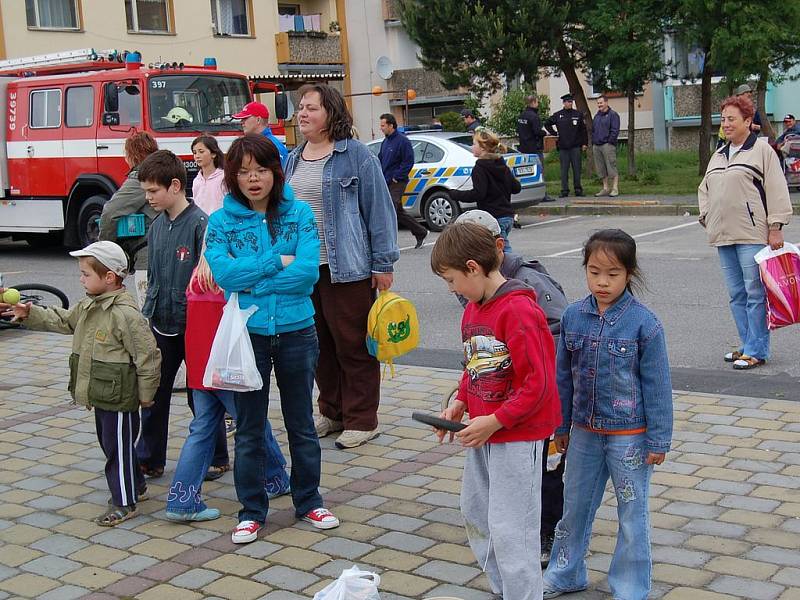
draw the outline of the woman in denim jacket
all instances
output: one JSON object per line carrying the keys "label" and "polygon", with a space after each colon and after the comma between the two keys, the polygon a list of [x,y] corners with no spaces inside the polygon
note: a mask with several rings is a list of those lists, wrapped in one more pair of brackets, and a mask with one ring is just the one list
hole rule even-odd
{"label": "woman in denim jacket", "polygon": [[366,146],[352,138],[352,118],[340,93],[324,84],[309,84],[300,89],[301,98],[297,113],[299,128],[306,140],[289,155],[285,166],[286,176],[298,197],[311,205],[320,234],[319,279],[312,296],[320,348],[320,359],[316,374],[320,415],[314,424],[320,437],[344,430],[335,442],[339,448],[353,448],[378,436],[377,410],[379,402],[380,378],[379,362],[367,352],[365,342],[368,313],[374,300],[374,290],[382,291],[390,288],[393,280],[393,264],[399,259],[396,214],[378,159]]}
{"label": "woman in denim jacket", "polygon": [[621,230],[601,230],[590,237],[583,249],[583,259],[590,295],[570,305],[563,314],[557,361],[557,380],[562,407],[562,423],[555,436],[558,451],[567,452],[563,519],[557,524],[550,563],[545,575],[544,599],[587,588],[588,578],[585,556],[589,544],[592,524],[610,475],[616,495],[619,526],[618,540],[607,578],[615,600],[646,600],[651,584],[651,556],[649,532],[648,495],[653,466],[662,463],[670,447],[672,434],[672,389],[663,327],[655,315],[631,294],[631,282],[640,280],[634,239]]}

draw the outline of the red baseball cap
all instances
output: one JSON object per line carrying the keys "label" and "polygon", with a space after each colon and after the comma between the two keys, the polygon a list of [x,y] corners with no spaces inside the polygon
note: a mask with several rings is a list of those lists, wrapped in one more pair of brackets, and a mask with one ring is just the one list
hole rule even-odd
{"label": "red baseball cap", "polygon": [[260,117],[264,119],[269,119],[269,110],[265,105],[259,102],[251,102],[246,104],[240,112],[233,115],[234,120],[235,119],[243,120],[252,116]]}

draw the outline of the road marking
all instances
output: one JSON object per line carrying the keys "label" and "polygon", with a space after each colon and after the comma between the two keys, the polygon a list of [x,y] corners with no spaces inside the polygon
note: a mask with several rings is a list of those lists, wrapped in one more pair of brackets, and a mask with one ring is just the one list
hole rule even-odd
{"label": "road marking", "polygon": [[[571,216],[554,219],[549,220],[540,222],[524,225],[519,229],[524,229],[532,227],[555,223],[561,222],[569,220],[581,218],[581,215],[574,215],[576,216]],[[415,246],[407,246],[399,248],[399,252],[403,251],[416,249]],[[435,245],[435,241],[431,242],[424,243],[421,247],[422,248]]]}
{"label": "road marking", "polygon": [[[691,222],[682,224],[675,226],[641,233],[631,236],[635,239],[649,236],[684,228],[695,225],[700,225],[696,220]],[[544,256],[541,258],[548,258],[557,257],[573,253],[582,251],[584,247],[580,247]]]}

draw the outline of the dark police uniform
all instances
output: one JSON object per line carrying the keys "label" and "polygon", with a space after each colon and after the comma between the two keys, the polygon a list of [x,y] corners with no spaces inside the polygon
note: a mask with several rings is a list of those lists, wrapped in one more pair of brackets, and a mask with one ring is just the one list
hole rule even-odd
{"label": "dark police uniform", "polygon": [[517,131],[519,139],[519,148],[520,152],[538,154],[542,159],[544,134],[538,109],[528,106],[522,111],[517,120]]}
{"label": "dark police uniform", "polygon": [[[558,143],[561,171],[561,197],[569,195],[568,177],[571,165],[573,173],[573,184],[576,195],[583,195],[581,180],[581,147],[589,144],[583,114],[574,109],[561,109],[554,114],[543,124],[547,131],[553,135],[558,135]],[[562,101],[572,100],[572,96],[568,94],[561,97]]]}

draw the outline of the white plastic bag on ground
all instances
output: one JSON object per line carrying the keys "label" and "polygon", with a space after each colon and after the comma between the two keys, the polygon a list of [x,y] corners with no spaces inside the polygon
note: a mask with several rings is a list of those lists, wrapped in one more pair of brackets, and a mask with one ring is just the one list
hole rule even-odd
{"label": "white plastic bag on ground", "polygon": [[254,305],[242,310],[238,302],[238,294],[233,292],[227,302],[213,342],[203,379],[203,385],[209,388],[242,392],[247,391],[260,390],[264,385],[257,367],[251,342],[247,329],[247,321],[259,308]]}
{"label": "white plastic bag on ground", "polygon": [[355,565],[349,569],[343,570],[339,578],[315,594],[312,600],[381,600],[377,589],[380,582],[380,576],[374,573],[361,570]]}

